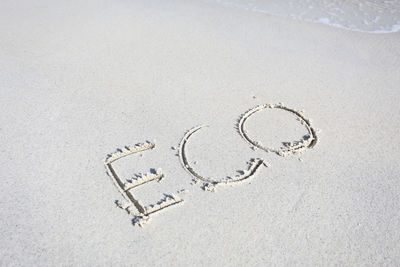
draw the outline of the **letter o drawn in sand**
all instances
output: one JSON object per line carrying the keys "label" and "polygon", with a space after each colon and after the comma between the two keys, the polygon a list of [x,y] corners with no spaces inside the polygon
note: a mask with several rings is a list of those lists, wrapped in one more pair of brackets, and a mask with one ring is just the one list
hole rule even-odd
{"label": "letter o drawn in sand", "polygon": [[210,191],[214,191],[216,186],[222,184],[229,184],[241,182],[255,175],[259,167],[263,166],[268,167],[264,160],[259,158],[250,160],[249,167],[247,170],[243,170],[241,175],[233,177],[228,177],[225,179],[219,180],[211,178],[206,178],[197,173],[190,165],[186,156],[185,148],[188,141],[191,136],[196,132],[205,127],[209,127],[206,125],[202,125],[193,128],[186,133],[183,138],[180,144],[179,150],[179,154],[182,166],[193,176],[201,181],[205,182],[203,189]]}
{"label": "letter o drawn in sand", "polygon": [[[318,139],[315,131],[311,124],[309,119],[305,118],[301,112],[287,107],[282,104],[263,104],[251,109],[241,116],[240,120],[239,118],[238,128],[240,135],[251,145],[267,152],[273,152],[279,155],[284,157],[302,151],[307,148],[311,148],[314,147]],[[308,135],[304,137],[299,141],[292,142],[288,143],[284,143],[284,147],[279,149],[266,147],[259,142],[251,139],[247,134],[245,127],[246,121],[254,114],[265,109],[279,109],[290,112],[297,117],[302,125],[304,125],[308,132]]]}

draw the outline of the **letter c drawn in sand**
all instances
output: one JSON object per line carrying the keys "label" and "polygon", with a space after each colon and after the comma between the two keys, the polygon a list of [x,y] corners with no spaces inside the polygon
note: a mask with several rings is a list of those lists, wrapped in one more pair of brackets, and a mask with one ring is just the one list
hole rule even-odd
{"label": "letter c drawn in sand", "polygon": [[216,186],[218,185],[236,184],[242,182],[247,179],[255,175],[259,167],[263,166],[268,167],[268,166],[264,160],[259,158],[251,159],[249,163],[249,167],[247,170],[243,170],[241,175],[233,177],[228,177],[222,180],[218,180],[211,178],[206,178],[197,173],[189,163],[187,158],[185,148],[186,150],[186,145],[190,137],[196,132],[205,127],[209,127],[206,125],[202,125],[193,128],[186,133],[183,138],[180,144],[179,149],[179,155],[183,168],[187,170],[191,175],[200,180],[204,182],[203,189],[209,191],[215,191]]}

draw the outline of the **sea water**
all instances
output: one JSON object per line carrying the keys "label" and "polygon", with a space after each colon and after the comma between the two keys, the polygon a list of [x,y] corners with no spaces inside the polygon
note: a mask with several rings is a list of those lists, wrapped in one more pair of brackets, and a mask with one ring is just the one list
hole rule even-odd
{"label": "sea water", "polygon": [[395,32],[400,31],[400,0],[305,0],[299,0],[295,1],[289,0],[206,0],[204,1],[245,9],[250,11],[266,13],[266,14],[293,18],[295,19],[325,24],[350,30],[366,32],[381,33]]}

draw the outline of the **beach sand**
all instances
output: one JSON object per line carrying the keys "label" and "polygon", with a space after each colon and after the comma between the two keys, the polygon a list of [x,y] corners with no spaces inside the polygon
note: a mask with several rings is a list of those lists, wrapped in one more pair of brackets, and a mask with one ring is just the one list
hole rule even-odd
{"label": "beach sand", "polygon": [[[400,33],[377,34],[356,32],[314,23],[297,21],[215,4],[190,1],[38,1],[7,1],[0,2],[0,172],[2,180],[0,188],[0,265],[80,266],[85,265],[205,265],[399,265],[400,251],[400,180],[399,153],[400,135]],[[254,151],[238,132],[237,123],[243,113],[260,104],[275,104],[279,103],[304,113],[318,131],[318,144],[300,154],[283,157],[258,149]],[[180,196],[184,201],[154,214],[144,227],[133,225],[131,216],[116,206],[114,201],[124,199],[106,172],[104,159],[117,148],[153,140],[157,148],[124,157],[113,165],[119,176],[125,178],[161,167],[165,177],[160,183],[154,181],[133,189],[135,197],[144,203],[155,203],[165,195],[186,189]],[[272,110],[263,110],[248,122],[248,134],[265,144],[289,141],[308,133],[295,118]],[[248,167],[246,163],[252,158],[263,158],[269,167],[262,166],[253,177],[235,186],[221,186],[214,192],[205,191],[202,184],[183,168],[178,153],[180,142],[188,130],[203,124],[210,126],[193,134],[187,145],[187,158],[204,177],[224,178]]]}

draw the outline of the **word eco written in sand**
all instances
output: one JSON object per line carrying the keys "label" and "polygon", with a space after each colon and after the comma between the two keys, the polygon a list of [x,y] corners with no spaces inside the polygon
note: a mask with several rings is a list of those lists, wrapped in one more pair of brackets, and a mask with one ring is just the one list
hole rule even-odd
{"label": "word eco written in sand", "polygon": [[[315,146],[318,140],[316,130],[312,127],[309,119],[305,118],[302,112],[287,107],[280,103],[278,104],[267,104],[258,106],[249,110],[242,115],[238,121],[237,128],[242,138],[251,145],[253,149],[260,149],[268,153],[271,152],[283,157],[298,153]],[[165,178],[161,168],[125,181],[116,172],[112,163],[124,157],[137,153],[155,149],[157,144],[148,141],[145,143],[137,144],[133,146],[127,146],[112,153],[108,154],[104,162],[107,172],[123,197],[125,201],[116,201],[117,206],[124,210],[129,214],[133,216],[132,224],[142,226],[149,221],[151,215],[172,206],[182,203],[181,193],[186,192],[185,188],[174,193],[164,194],[163,198],[156,200],[153,204],[146,206],[141,204],[139,200],[135,197],[134,190],[138,187],[155,181],[160,182]],[[270,109],[277,109],[285,111],[295,116],[300,123],[306,128],[308,134],[296,141],[283,143],[283,147],[278,148],[266,147],[262,145],[259,141],[251,139],[246,130],[246,121],[253,115],[263,110],[268,110]],[[198,173],[190,163],[186,155],[186,148],[192,135],[207,126],[203,125],[192,128],[192,129],[186,132],[179,146],[179,154],[180,161],[184,169],[197,181],[202,182],[202,190],[216,192],[216,188],[225,185],[235,185],[254,177],[262,166],[268,167],[268,164],[261,158],[250,159],[247,169],[239,172],[239,175],[232,177],[228,176],[221,179],[211,178],[207,178]]]}

